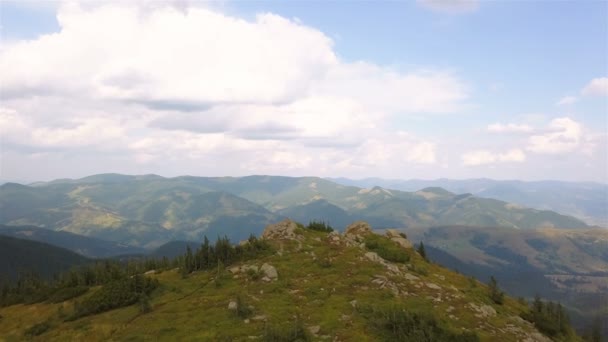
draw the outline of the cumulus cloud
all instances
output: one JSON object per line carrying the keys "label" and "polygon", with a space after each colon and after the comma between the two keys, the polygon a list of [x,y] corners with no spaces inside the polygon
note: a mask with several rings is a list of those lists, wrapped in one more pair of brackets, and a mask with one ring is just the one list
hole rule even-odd
{"label": "cumulus cloud", "polygon": [[542,154],[558,154],[567,153],[575,151],[580,151],[586,154],[591,154],[594,145],[592,136],[585,136],[585,129],[581,123],[567,117],[553,119],[544,133],[532,135],[528,141],[528,145],[526,149],[532,152]]}
{"label": "cumulus cloud", "polygon": [[556,105],[561,106],[566,105],[570,105],[576,103],[578,100],[578,98],[574,96],[566,96],[557,101]]}
{"label": "cumulus cloud", "polygon": [[417,0],[417,3],[426,8],[436,11],[448,13],[463,13],[472,12],[477,10],[479,6],[479,0]]}
{"label": "cumulus cloud", "polygon": [[495,133],[528,133],[533,131],[533,128],[531,126],[524,124],[519,124],[509,123],[507,124],[495,123],[487,126],[487,131]]}
{"label": "cumulus cloud", "polygon": [[488,150],[479,150],[471,151],[466,153],[461,156],[462,164],[466,166],[478,166],[482,165],[499,163],[520,162],[524,162],[526,159],[526,155],[522,150],[518,149],[511,149],[503,153],[492,152]]}
{"label": "cumulus cloud", "polygon": [[444,113],[454,113],[465,107],[470,92],[467,84],[452,72],[432,68],[401,70],[364,61],[345,62],[336,55],[332,39],[317,29],[271,13],[262,13],[249,20],[225,14],[211,8],[186,5],[176,6],[153,1],[142,3],[64,3],[56,10],[60,31],[30,40],[9,42],[0,49],[1,98],[0,127],[5,148],[27,149],[31,152],[81,150],[85,153],[106,150],[130,156],[135,162],[143,165],[166,161],[221,165],[227,173],[239,168],[248,173],[278,170],[292,165],[314,175],[319,167],[329,170],[374,167],[374,161],[386,168],[436,163],[436,143],[401,132],[393,131],[387,123],[396,115]]}
{"label": "cumulus cloud", "polygon": [[588,96],[608,96],[608,77],[601,77],[599,78],[594,78],[582,89],[581,94]]}

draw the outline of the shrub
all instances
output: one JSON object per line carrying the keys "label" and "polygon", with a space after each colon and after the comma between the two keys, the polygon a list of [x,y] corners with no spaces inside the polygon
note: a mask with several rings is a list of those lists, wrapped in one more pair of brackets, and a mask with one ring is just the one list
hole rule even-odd
{"label": "shrub", "polygon": [[381,257],[389,261],[401,263],[405,263],[410,260],[410,256],[407,251],[397,244],[396,243],[376,234],[369,234],[365,239],[365,244],[368,249],[377,253]]}
{"label": "shrub", "polygon": [[499,289],[501,288],[498,287],[496,279],[492,276],[491,276],[489,284],[488,283],[489,289],[489,294],[490,298],[495,304],[502,305],[504,301],[504,292]]}
{"label": "shrub", "polygon": [[24,333],[26,336],[31,337],[38,336],[50,330],[51,326],[48,322],[43,322],[34,325],[27,329]]}
{"label": "shrub", "polygon": [[432,341],[440,342],[444,341],[467,342],[472,342],[479,341],[478,335],[472,333],[460,333],[454,332],[442,326],[434,316],[409,311],[400,306],[391,306],[386,308],[370,306],[360,306],[358,310],[367,320],[380,339],[384,341]]}
{"label": "shrub", "polygon": [[137,303],[140,299],[140,295],[149,295],[158,285],[158,281],[154,279],[148,278],[141,275],[137,275],[130,278],[115,281],[107,284],[80,303],[75,303],[75,310],[73,315],[68,318],[68,320],[74,320],[78,318],[111,310],[117,308],[131,305]]}
{"label": "shrub", "polygon": [[236,302],[237,306],[236,311],[237,316],[241,318],[241,319],[245,319],[251,316],[253,312],[243,300],[241,295],[236,296]]}

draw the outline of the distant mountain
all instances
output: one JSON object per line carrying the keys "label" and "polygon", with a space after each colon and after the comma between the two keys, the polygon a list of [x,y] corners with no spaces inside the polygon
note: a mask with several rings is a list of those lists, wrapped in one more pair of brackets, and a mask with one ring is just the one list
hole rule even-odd
{"label": "distant mountain", "polygon": [[42,242],[66,249],[90,258],[105,258],[128,254],[139,254],[147,252],[144,249],[123,244],[116,242],[112,242],[61,231],[54,231],[47,229],[31,226],[12,226],[0,225],[0,235],[9,236],[17,238]]}
{"label": "distant mountain", "polygon": [[106,174],[87,177],[77,180],[60,180],[28,186],[11,183],[0,186],[0,224],[37,226],[57,231],[63,231],[151,249],[173,240],[185,240],[200,241],[205,234],[213,240],[219,236],[227,236],[234,241],[244,240],[251,234],[259,234],[266,225],[290,215],[300,221],[321,220],[329,222],[337,229],[343,229],[351,220],[364,219],[377,227],[425,227],[437,225],[457,225],[503,227],[526,229],[542,227],[573,228],[588,227],[583,221],[551,211],[531,209],[497,200],[477,197],[470,194],[458,195],[438,187],[430,187],[414,192],[406,192],[379,187],[363,188],[342,185],[316,177],[277,177],[273,176],[225,177],[194,177],[188,176],[168,178],[153,175],[135,176]]}
{"label": "distant mountain", "polygon": [[550,210],[574,216],[585,221],[590,224],[608,227],[608,184],[589,182],[535,181],[520,181],[512,180],[504,181],[485,179],[454,180],[448,179],[426,180],[394,180],[375,178],[370,178],[358,180],[353,180],[345,178],[335,178],[331,180],[344,185],[370,188],[376,186],[405,191],[416,191],[428,187],[440,187],[455,193],[470,193],[479,197],[492,198],[542,210]]}
{"label": "distant mountain", "polygon": [[16,280],[20,272],[28,271],[32,271],[45,278],[50,278],[57,273],[68,270],[72,267],[90,262],[91,260],[71,251],[44,243],[28,240],[15,238],[7,236],[0,236],[0,281],[12,281]]}

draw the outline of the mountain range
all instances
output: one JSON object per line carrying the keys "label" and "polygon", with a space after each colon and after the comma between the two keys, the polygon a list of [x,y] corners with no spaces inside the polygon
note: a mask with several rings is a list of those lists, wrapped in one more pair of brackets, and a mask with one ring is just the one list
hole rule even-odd
{"label": "mountain range", "polygon": [[455,193],[470,193],[476,196],[497,199],[541,210],[550,210],[577,217],[590,224],[608,227],[608,184],[592,182],[536,181],[477,179],[456,180],[452,179],[420,180],[406,180],[370,178],[356,180],[345,178],[328,178],[334,182],[345,185],[370,188],[375,186],[406,191],[414,191],[428,187],[440,187]]}
{"label": "mountain range", "polygon": [[317,177],[302,177],[298,178],[271,176],[227,177],[193,177],[189,176],[166,178],[154,175],[137,176],[102,174],[75,180],[66,179],[28,185],[9,183],[0,186],[0,225],[29,225],[94,237],[140,247],[153,248],[171,240],[200,240],[204,234],[212,238],[225,235],[234,241],[246,239],[249,234],[259,234],[267,224],[289,217],[306,222],[312,220],[330,221],[339,230],[354,219],[363,219],[380,228],[396,227],[401,228],[426,227],[441,225],[454,225],[508,227],[522,229],[545,227],[572,228],[587,228],[587,224],[582,220],[551,211],[526,208],[516,204],[465,194],[455,194],[441,188],[434,187],[408,192],[377,187],[363,188],[342,185]]}

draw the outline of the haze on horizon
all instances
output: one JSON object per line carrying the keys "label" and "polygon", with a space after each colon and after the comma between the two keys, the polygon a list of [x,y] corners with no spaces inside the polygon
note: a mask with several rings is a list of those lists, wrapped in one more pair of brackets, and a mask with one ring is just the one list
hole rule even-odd
{"label": "haze on horizon", "polygon": [[377,177],[397,179],[476,178],[608,182],[608,2],[498,2],[421,0],[414,2],[289,2],[209,2],[187,1],[96,2],[88,1],[50,2],[4,1],[0,3],[0,179],[32,181],[82,177],[102,173],[214,176],[241,176],[255,174],[360,178]]}

